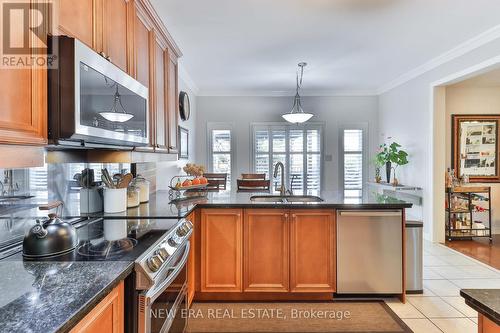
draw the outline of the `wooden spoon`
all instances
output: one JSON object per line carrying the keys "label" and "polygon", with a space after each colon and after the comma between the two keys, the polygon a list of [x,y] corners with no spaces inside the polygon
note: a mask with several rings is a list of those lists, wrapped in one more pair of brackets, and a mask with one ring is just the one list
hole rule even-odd
{"label": "wooden spoon", "polygon": [[117,188],[127,188],[132,180],[133,180],[133,175],[130,173],[128,173],[124,175],[119,179],[118,185],[117,183]]}

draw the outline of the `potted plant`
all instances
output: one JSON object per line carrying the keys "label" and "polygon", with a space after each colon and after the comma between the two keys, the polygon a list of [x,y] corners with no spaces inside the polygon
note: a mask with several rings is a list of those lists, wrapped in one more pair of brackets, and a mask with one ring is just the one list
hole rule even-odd
{"label": "potted plant", "polygon": [[[386,166],[386,177],[387,183],[391,183],[391,170],[394,170],[394,178],[393,185],[398,185],[398,181],[396,177],[396,170],[398,166],[404,165],[408,163],[408,154],[405,150],[400,149],[401,145],[393,141],[390,145],[383,143],[385,144],[380,145],[380,150],[376,157],[377,161],[381,163],[384,162]],[[397,166],[392,167],[393,162]]]}

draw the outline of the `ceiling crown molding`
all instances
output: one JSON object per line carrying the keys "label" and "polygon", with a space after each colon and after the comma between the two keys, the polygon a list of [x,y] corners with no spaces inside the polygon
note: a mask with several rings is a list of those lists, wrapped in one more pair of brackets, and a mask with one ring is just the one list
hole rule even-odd
{"label": "ceiling crown molding", "polygon": [[[254,90],[201,90],[198,96],[212,97],[293,97],[295,94],[295,90],[283,91]],[[343,97],[366,96],[376,96],[378,91],[370,90],[321,90],[314,91],[310,90],[303,90],[300,96],[307,97]]]}
{"label": "ceiling crown molding", "polygon": [[377,94],[380,95],[432,70],[444,64],[478,48],[496,39],[500,38],[500,24],[472,38],[444,53],[417,67],[382,86],[377,90]]}

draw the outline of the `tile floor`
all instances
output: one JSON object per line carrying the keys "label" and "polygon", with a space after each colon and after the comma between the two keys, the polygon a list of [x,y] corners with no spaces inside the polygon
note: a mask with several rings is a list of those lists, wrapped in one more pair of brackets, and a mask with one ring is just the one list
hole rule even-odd
{"label": "tile floor", "polygon": [[406,304],[402,304],[396,299],[387,299],[386,302],[393,310],[415,333],[477,333],[477,312],[465,304],[464,300],[459,294],[460,288],[500,288],[500,271],[451,249],[443,245],[424,241],[424,295],[408,295]]}

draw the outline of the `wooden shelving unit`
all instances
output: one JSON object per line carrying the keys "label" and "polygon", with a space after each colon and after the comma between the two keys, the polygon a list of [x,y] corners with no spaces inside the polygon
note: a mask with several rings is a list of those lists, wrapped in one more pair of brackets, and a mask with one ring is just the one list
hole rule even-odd
{"label": "wooden shelving unit", "polygon": [[446,189],[447,198],[445,207],[447,220],[446,229],[446,236],[448,240],[469,239],[476,237],[489,237],[490,242],[492,241],[491,230],[491,188],[478,186],[461,186]]}

